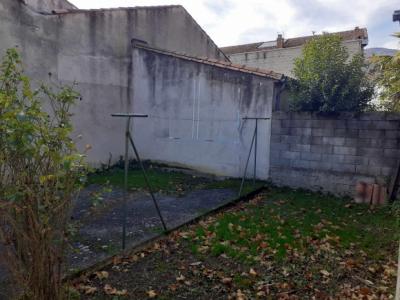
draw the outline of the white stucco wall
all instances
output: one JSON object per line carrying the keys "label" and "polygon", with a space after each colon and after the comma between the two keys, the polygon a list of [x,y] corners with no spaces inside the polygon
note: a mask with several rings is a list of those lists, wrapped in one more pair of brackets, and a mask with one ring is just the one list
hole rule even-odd
{"label": "white stucco wall", "polygon": [[[93,145],[86,160],[96,166],[109,161],[116,162],[124,152],[124,122],[110,117],[113,112],[139,111],[150,114],[150,118],[135,128],[135,135],[138,139],[139,148],[144,157],[190,166],[218,174],[237,176],[243,163],[243,153],[251,139],[249,133],[255,124],[242,124],[241,117],[251,113],[270,113],[271,84],[251,76],[245,76],[241,73],[214,78],[217,72],[191,66],[188,70],[180,65],[171,67],[163,60],[155,64],[157,71],[152,73],[158,81],[156,99],[148,94],[149,72],[139,61],[133,62],[131,38],[146,39],[151,45],[168,50],[183,52],[195,56],[222,57],[220,51],[185,11],[182,7],[175,6],[160,10],[151,8],[134,10],[87,11],[56,15],[40,14],[17,0],[0,0],[0,51],[1,57],[7,48],[18,46],[22,54],[25,69],[36,84],[42,81],[66,84],[77,83],[76,89],[82,94],[82,100],[73,108],[74,138],[82,134],[82,139],[77,141],[80,149],[84,149],[86,144]],[[268,174],[269,148],[260,144],[260,175],[265,178]],[[260,135],[268,139],[269,129],[260,127]],[[164,131],[168,129],[168,137],[161,135]]]}
{"label": "white stucco wall", "polygon": [[[241,177],[244,169],[256,121],[242,121],[243,117],[271,117],[273,90],[273,80],[266,78],[197,63],[154,53],[141,49],[135,49],[133,53],[134,70],[133,107],[135,112],[149,114],[149,119],[136,119],[133,127],[134,136],[140,150],[147,159],[188,166],[202,171],[219,175]],[[258,158],[257,173],[260,178],[268,179],[269,169],[270,121],[259,121],[258,144]],[[253,156],[249,166],[248,175],[252,174]]]}
{"label": "white stucco wall", "polygon": [[78,89],[82,96],[82,100],[76,108],[74,118],[77,135],[82,135],[83,139],[78,143],[82,150],[87,143],[93,146],[88,158],[93,165],[97,166],[101,163],[108,163],[109,157],[115,163],[124,152],[123,139],[124,124],[110,117],[111,113],[121,111],[125,112],[133,110],[133,71],[135,67],[131,57],[132,46],[131,39],[136,38],[145,40],[151,45],[167,50],[185,52],[195,56],[208,56],[216,58],[220,55],[219,49],[209,41],[207,35],[199,29],[181,7],[176,6],[160,10],[154,8],[131,10],[91,11],[63,15],[59,17],[59,34],[57,67],[58,81],[69,84],[78,81]]}
{"label": "white stucco wall", "polygon": [[192,55],[205,56],[216,58],[222,57],[221,52],[202,29],[198,26],[182,7],[174,6],[163,8],[120,9],[110,10],[86,11],[57,15],[41,14],[18,0],[0,0],[0,57],[5,54],[6,49],[17,46],[22,55],[25,70],[36,85],[42,81],[66,84],[77,84],[75,88],[81,93],[82,99],[74,109],[75,136],[82,135],[83,139],[78,143],[81,150],[88,144],[93,145],[93,149],[88,154],[88,161],[96,165],[102,162],[107,163],[111,152],[114,162],[124,151],[119,133],[124,129],[123,125],[111,119],[110,114],[116,111],[125,111],[131,107],[132,97],[132,84],[131,38],[146,39],[150,44],[168,50],[185,52]]}
{"label": "white stucco wall", "polygon": [[29,7],[36,11],[41,12],[45,12],[49,13],[54,10],[71,9],[76,9],[76,7],[68,1],[64,0],[20,0],[26,3]]}

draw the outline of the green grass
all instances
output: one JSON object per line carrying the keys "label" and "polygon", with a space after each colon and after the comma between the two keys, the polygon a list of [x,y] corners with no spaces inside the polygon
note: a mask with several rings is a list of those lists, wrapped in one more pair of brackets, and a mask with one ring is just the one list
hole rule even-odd
{"label": "green grass", "polygon": [[[398,220],[400,208],[391,205],[372,209],[365,205],[352,204],[350,200],[304,191],[270,187],[264,192],[256,196],[247,203],[242,202],[226,210],[202,219],[199,223],[186,226],[161,243],[158,251],[152,247],[140,261],[127,265],[123,262],[121,266],[128,272],[113,271],[115,266],[109,268],[111,285],[126,288],[129,294],[141,299],[147,299],[146,292],[152,289],[158,293],[157,299],[175,299],[179,298],[198,299],[221,299],[240,290],[246,294],[246,299],[288,299],[292,295],[299,299],[393,299],[396,281],[399,228]],[[106,281],[101,281],[96,284],[101,294]],[[186,282],[177,282],[177,276],[184,276]],[[224,182],[219,186],[228,187],[231,182]],[[196,267],[192,262],[200,262]]]}
{"label": "green grass", "polygon": [[[184,183],[188,176],[182,173],[174,172],[163,172],[158,170],[148,169],[146,173],[153,189],[158,190],[164,190],[166,191],[176,189],[177,185]],[[120,169],[113,169],[106,172],[92,174],[88,176],[88,184],[97,184],[102,185],[109,184],[114,187],[124,187],[124,170]],[[137,169],[129,170],[128,177],[128,188],[133,189],[144,189],[147,187],[142,171]]]}
{"label": "green grass", "polygon": [[[205,189],[231,189],[237,191],[239,191],[241,180],[239,179],[213,180],[209,178],[198,177],[178,172],[169,172],[156,169],[148,169],[146,173],[153,190],[162,192],[173,193],[182,193],[188,190]],[[124,170],[116,168],[108,171],[89,175],[87,184],[109,185],[120,188],[124,187]],[[147,189],[146,183],[142,171],[138,169],[130,169],[128,175],[128,188],[134,190]],[[252,181],[249,180],[245,182],[242,193],[244,195],[256,189],[265,185],[265,182],[257,181],[254,188]]]}
{"label": "green grass", "polygon": [[370,210],[368,206],[351,204],[349,200],[303,191],[296,191],[288,189],[273,189],[263,195],[263,203],[256,205],[249,205],[243,210],[225,213],[214,222],[206,227],[200,227],[195,231],[195,235],[197,247],[191,245],[191,249],[197,249],[203,244],[210,245],[210,253],[216,256],[223,254],[236,259],[241,262],[253,263],[260,253],[273,256],[278,260],[285,260],[289,250],[294,250],[304,254],[316,250],[309,245],[319,243],[324,246],[338,247],[343,250],[348,249],[354,249],[365,252],[368,256],[374,259],[382,259],[393,246],[393,241],[399,237],[396,219],[393,215],[389,206]]}
{"label": "green grass", "polygon": [[[241,183],[241,179],[224,179],[226,180],[222,180],[209,183],[205,185],[205,188],[210,189],[231,189],[236,191],[239,192],[240,187]],[[265,186],[266,182],[262,181],[256,181],[254,186],[252,180],[246,180],[243,187],[242,194],[243,195],[247,194],[255,190],[264,186]]]}

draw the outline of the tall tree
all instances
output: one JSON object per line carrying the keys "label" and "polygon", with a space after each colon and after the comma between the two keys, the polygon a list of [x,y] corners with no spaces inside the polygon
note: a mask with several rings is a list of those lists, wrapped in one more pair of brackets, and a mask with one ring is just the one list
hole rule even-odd
{"label": "tall tree", "polygon": [[349,54],[341,42],[341,37],[337,35],[326,34],[315,37],[304,46],[302,56],[295,60],[294,73],[296,80],[291,80],[290,85],[291,95],[291,107],[293,110],[306,111],[316,111],[330,113],[345,111],[362,111],[366,108],[374,93],[374,89],[372,84],[366,76],[364,59],[362,55],[357,54],[350,58]]}
{"label": "tall tree", "polygon": [[[400,112],[400,51],[393,56],[375,56],[371,59],[375,66],[374,69],[376,77],[378,87],[380,102],[380,108],[387,111],[393,111]],[[395,36],[400,38],[400,33],[396,33]]]}

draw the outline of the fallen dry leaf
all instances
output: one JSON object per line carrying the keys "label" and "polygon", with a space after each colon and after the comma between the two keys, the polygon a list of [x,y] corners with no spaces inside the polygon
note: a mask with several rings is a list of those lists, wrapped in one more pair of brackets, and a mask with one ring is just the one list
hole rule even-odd
{"label": "fallen dry leaf", "polygon": [[153,250],[159,250],[161,247],[159,243],[155,243],[153,246]]}
{"label": "fallen dry leaf", "polygon": [[256,295],[259,297],[265,297],[266,295],[267,294],[263,291],[259,291],[259,293],[258,291]]}
{"label": "fallen dry leaf", "polygon": [[385,265],[384,268],[384,275],[389,276],[396,277],[397,273],[397,272],[396,268],[391,266]]}
{"label": "fallen dry leaf", "polygon": [[180,276],[175,279],[179,282],[183,282],[185,279],[185,277],[181,274]]}
{"label": "fallen dry leaf", "polygon": [[361,288],[360,289],[360,293],[365,296],[372,294],[372,291],[367,287],[363,287]]}
{"label": "fallen dry leaf", "polygon": [[232,280],[234,280],[230,277],[225,277],[227,278],[224,278],[220,281],[223,283],[228,285],[228,284],[232,283]]}
{"label": "fallen dry leaf", "polygon": [[330,275],[330,273],[329,272],[325,270],[321,270],[320,273],[324,276],[329,277]]}
{"label": "fallen dry leaf", "polygon": [[95,275],[96,275],[99,280],[100,278],[100,280],[109,278],[109,273],[106,271],[99,271],[101,272],[96,272]]}
{"label": "fallen dry leaf", "polygon": [[97,287],[95,287],[87,285],[82,285],[82,284],[78,286],[77,289],[84,292],[87,295],[91,295],[97,292]]}
{"label": "fallen dry leaf", "polygon": [[137,255],[133,255],[129,257],[129,261],[132,262],[136,262],[140,259],[139,258]]}
{"label": "fallen dry leaf", "polygon": [[113,287],[112,289],[112,286],[108,284],[106,284],[103,288],[104,292],[108,295],[111,295],[114,289]]}
{"label": "fallen dry leaf", "polygon": [[153,298],[157,297],[157,293],[153,290],[150,290],[146,292],[149,298]]}
{"label": "fallen dry leaf", "polygon": [[244,295],[240,289],[238,291],[237,289],[236,296],[236,300],[245,300],[247,299],[245,295],[245,293]]}
{"label": "fallen dry leaf", "polygon": [[90,295],[96,293],[98,289],[96,288],[98,287],[89,287],[85,292],[86,295]]}
{"label": "fallen dry leaf", "polygon": [[253,276],[257,276],[258,275],[256,271],[252,268],[251,268],[249,272],[249,274]]}
{"label": "fallen dry leaf", "polygon": [[107,295],[122,296],[127,295],[127,290],[125,289],[121,290],[117,290],[117,289],[112,287],[111,285],[107,284],[106,284],[103,289],[104,291]]}

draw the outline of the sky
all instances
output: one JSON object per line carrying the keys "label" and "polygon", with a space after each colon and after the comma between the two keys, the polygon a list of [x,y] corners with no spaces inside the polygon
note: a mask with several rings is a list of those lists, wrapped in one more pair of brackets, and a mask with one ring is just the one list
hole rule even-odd
{"label": "sky", "polygon": [[392,33],[400,31],[400,22],[392,22],[392,17],[394,10],[400,10],[400,0],[395,0],[68,0],[81,9],[97,8],[126,7],[179,4],[184,6],[214,41],[219,47],[255,42],[275,40],[279,32],[288,38],[324,32],[332,32],[352,29],[357,26],[362,27],[367,27],[369,35],[369,41],[368,48],[375,47],[382,47],[396,49],[400,49],[400,44],[397,39],[391,36]]}

